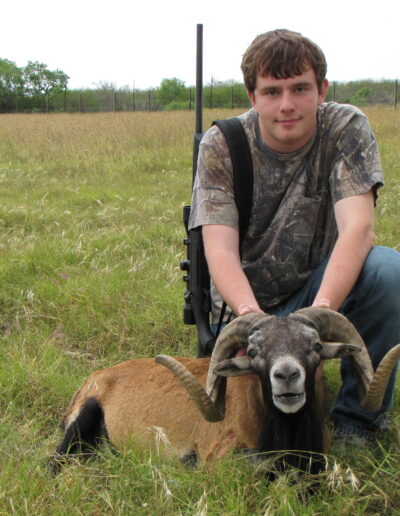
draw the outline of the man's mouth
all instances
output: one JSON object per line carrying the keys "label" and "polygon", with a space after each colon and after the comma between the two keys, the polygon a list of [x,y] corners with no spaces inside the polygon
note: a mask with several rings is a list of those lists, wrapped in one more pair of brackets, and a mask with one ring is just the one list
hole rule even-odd
{"label": "man's mouth", "polygon": [[297,123],[299,120],[300,122],[300,118],[293,118],[289,119],[279,119],[276,121],[280,124],[285,125],[289,125]]}

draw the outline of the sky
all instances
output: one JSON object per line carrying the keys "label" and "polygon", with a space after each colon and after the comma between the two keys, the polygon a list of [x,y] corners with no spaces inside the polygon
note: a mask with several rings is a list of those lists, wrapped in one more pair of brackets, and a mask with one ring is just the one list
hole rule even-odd
{"label": "sky", "polygon": [[331,82],[364,79],[400,79],[400,44],[398,38],[398,18],[393,0],[335,0],[327,3],[322,0],[287,0],[271,2],[256,0],[241,2],[233,0],[114,0],[107,2],[100,0],[71,0],[62,3],[55,0],[20,0],[15,2],[3,0],[1,10],[0,57],[15,62],[20,68],[30,61],[38,61],[47,65],[50,70],[60,69],[70,77],[68,84],[69,89],[94,88],[102,83],[113,83],[116,88],[125,87],[143,89],[158,87],[164,78],[180,78],[188,86],[195,85],[196,25],[203,24],[203,82],[234,80],[242,82],[240,67],[241,57],[250,43],[258,34],[278,28],[285,28],[299,32],[316,42],[324,51],[328,64],[328,78]]}

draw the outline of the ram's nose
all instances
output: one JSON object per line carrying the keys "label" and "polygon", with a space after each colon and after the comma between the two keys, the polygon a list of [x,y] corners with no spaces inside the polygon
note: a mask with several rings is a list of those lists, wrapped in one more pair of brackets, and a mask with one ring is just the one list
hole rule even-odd
{"label": "ram's nose", "polygon": [[288,384],[288,385],[296,381],[300,378],[301,374],[300,368],[294,365],[286,364],[276,369],[273,373],[273,377],[279,382],[284,382]]}

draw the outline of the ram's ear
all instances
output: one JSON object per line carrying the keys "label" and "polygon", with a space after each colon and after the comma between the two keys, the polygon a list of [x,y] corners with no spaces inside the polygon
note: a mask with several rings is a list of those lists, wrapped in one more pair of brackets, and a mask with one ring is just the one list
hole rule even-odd
{"label": "ram's ear", "polygon": [[242,356],[240,357],[236,357],[231,359],[227,359],[222,361],[217,364],[213,371],[216,375],[228,377],[239,376],[255,372],[252,369],[251,362],[248,356]]}
{"label": "ram's ear", "polygon": [[340,358],[358,353],[361,351],[360,347],[356,345],[346,343],[328,342],[322,342],[323,348],[320,353],[322,359],[333,359]]}

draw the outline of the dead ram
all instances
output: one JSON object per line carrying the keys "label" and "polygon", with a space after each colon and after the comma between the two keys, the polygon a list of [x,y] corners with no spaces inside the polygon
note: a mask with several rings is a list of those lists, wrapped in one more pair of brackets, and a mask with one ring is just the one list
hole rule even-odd
{"label": "dead ram", "polygon": [[[261,314],[250,314],[236,318],[221,333],[211,358],[173,358],[161,355],[154,359],[130,360],[92,374],[73,397],[63,419],[64,437],[52,462],[55,469],[66,454],[87,452],[107,438],[117,449],[126,446],[132,438],[148,436],[149,428],[160,427],[164,429],[169,441],[169,451],[184,459],[190,457],[205,462],[239,449],[250,450],[255,454],[286,450],[283,462],[314,473],[323,468],[322,454],[328,451],[330,443],[329,431],[324,419],[323,382],[315,380],[316,369],[322,360],[352,356],[359,383],[362,404],[366,410],[375,410],[380,407],[390,374],[400,355],[400,344],[388,352],[375,372],[362,339],[351,323],[343,316],[327,309],[305,308],[283,318]],[[244,355],[236,356],[240,348],[247,348]]]}

